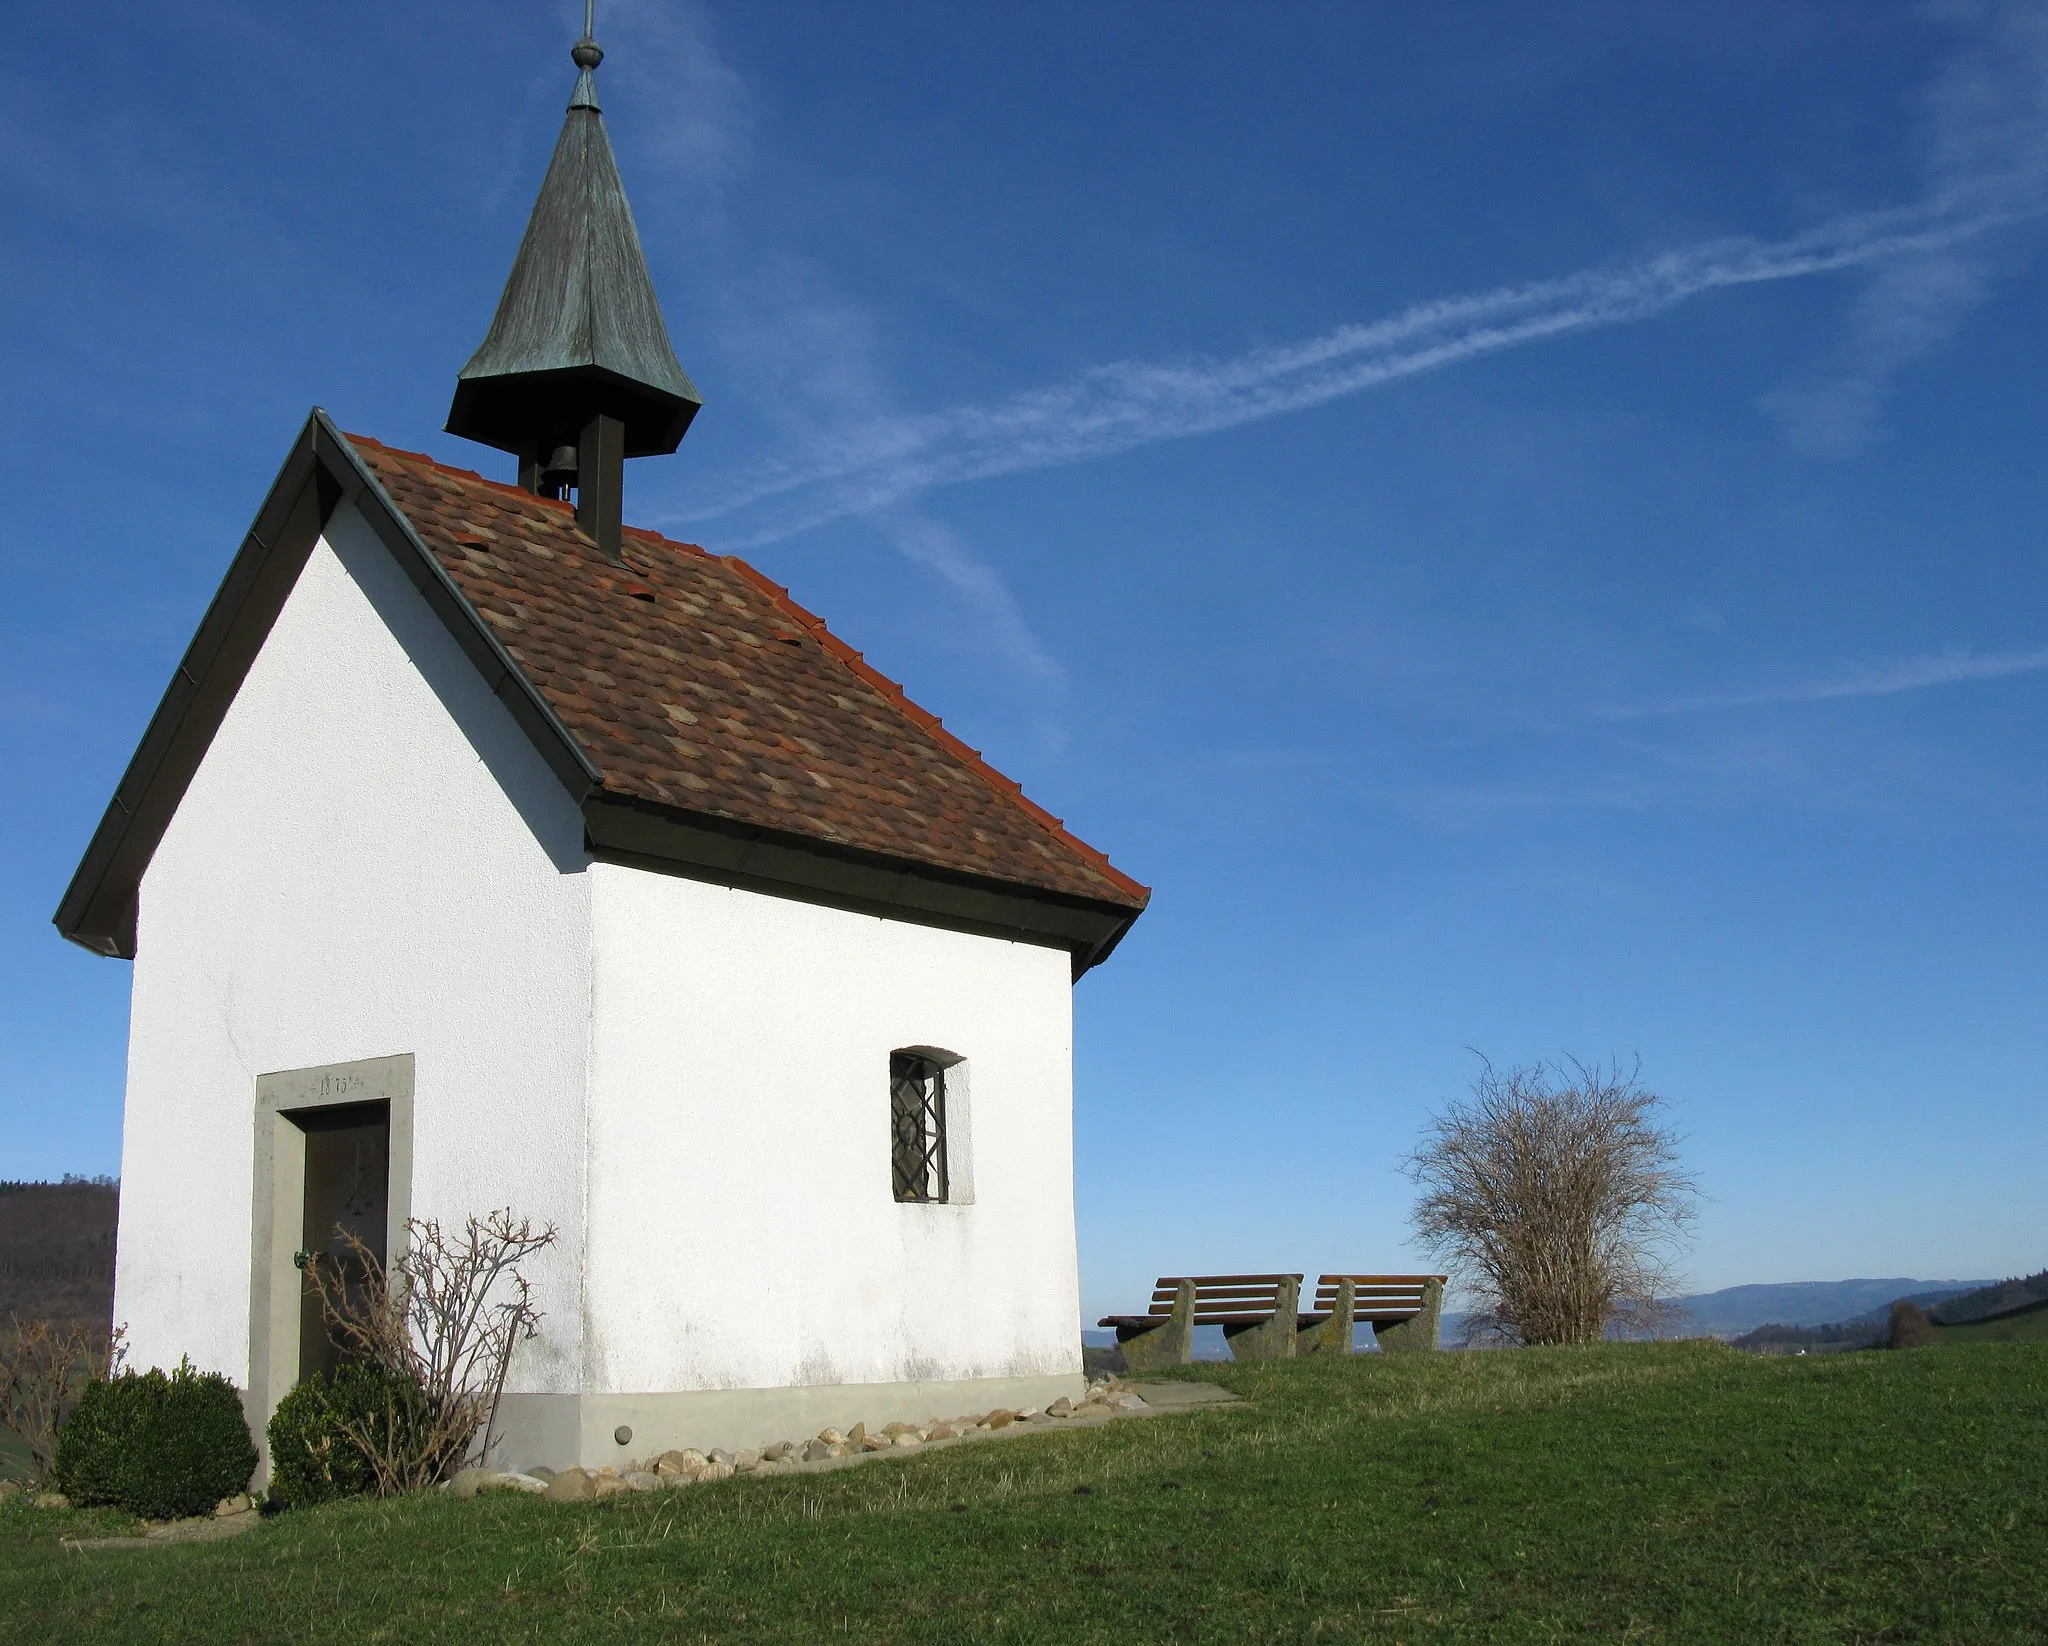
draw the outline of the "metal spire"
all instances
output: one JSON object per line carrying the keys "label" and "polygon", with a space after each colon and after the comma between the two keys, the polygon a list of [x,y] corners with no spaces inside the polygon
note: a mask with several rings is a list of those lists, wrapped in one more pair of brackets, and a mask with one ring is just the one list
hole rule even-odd
{"label": "metal spire", "polygon": [[522,485],[549,496],[575,489],[580,519],[608,554],[617,556],[620,465],[625,458],[674,452],[701,401],[674,354],[602,119],[593,76],[605,54],[592,35],[594,0],[586,0],[586,31],[570,52],[579,74],[564,125],[488,334],[460,374],[446,429],[520,456]]}
{"label": "metal spire", "polygon": [[586,108],[594,112],[601,111],[595,92],[594,71],[602,63],[604,52],[594,37],[594,0],[586,0],[586,23],[583,35],[572,48],[571,57],[580,72],[569,106],[571,110]]}

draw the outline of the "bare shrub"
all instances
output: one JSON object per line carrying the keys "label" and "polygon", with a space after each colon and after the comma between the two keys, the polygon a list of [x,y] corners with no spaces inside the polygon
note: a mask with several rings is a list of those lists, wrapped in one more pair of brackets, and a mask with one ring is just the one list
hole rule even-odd
{"label": "bare shrub", "polygon": [[1886,1345],[1894,1350],[1929,1346],[1935,1342],[1935,1332],[1930,1318],[1920,1306],[1907,1299],[1898,1299],[1890,1305]]}
{"label": "bare shrub", "polygon": [[1639,1068],[1589,1066],[1577,1060],[1498,1070],[1484,1057],[1469,1100],[1452,1103],[1430,1123],[1406,1168],[1423,1193],[1410,1216],[1421,1245],[1451,1269],[1479,1304],[1466,1329],[1528,1344],[1577,1344],[1598,1340],[1611,1325],[1632,1333],[1653,1331],[1670,1316],[1671,1275],[1665,1254],[1693,1220],[1696,1185],[1677,1165],[1676,1137],[1657,1123],[1667,1101],[1639,1084]]}
{"label": "bare shrub", "polygon": [[372,1466],[381,1496],[422,1489],[453,1475],[476,1448],[487,1457],[513,1350],[535,1334],[541,1315],[531,1304],[529,1283],[517,1266],[558,1240],[556,1225],[538,1228],[506,1209],[468,1218],[462,1231],[450,1236],[436,1219],[409,1219],[407,1251],[386,1270],[367,1247],[345,1230],[346,1260],[314,1260],[307,1266],[332,1334],[346,1355],[389,1372],[420,1392],[418,1409],[392,1396],[388,1411],[350,1419],[343,1430]]}
{"label": "bare shrub", "polygon": [[0,1423],[26,1441],[37,1482],[51,1480],[59,1432],[90,1380],[111,1377],[122,1359],[124,1330],[11,1318],[7,1337],[0,1345]]}

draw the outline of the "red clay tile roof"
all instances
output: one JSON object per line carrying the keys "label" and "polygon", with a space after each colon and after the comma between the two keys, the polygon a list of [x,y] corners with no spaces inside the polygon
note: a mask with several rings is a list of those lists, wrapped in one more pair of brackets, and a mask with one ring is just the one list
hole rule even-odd
{"label": "red clay tile roof", "polygon": [[349,442],[590,760],[608,793],[1036,889],[1139,909],[1150,894],[1035,804],[764,576],[742,561],[630,527],[624,533],[624,568],[609,564],[576,528],[572,507],[351,434]]}

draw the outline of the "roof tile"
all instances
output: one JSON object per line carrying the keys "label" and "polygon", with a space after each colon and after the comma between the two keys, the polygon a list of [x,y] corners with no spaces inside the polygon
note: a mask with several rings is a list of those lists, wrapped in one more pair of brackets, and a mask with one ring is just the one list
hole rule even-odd
{"label": "roof tile", "polygon": [[1138,909],[1150,894],[1021,792],[769,579],[746,563],[632,527],[624,532],[625,567],[609,564],[575,526],[573,508],[360,436],[348,436],[363,461],[595,767],[605,792],[1016,885]]}

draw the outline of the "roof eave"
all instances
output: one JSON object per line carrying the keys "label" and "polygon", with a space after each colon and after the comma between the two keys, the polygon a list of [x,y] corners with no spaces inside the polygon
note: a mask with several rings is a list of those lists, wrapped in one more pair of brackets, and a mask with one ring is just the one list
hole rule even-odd
{"label": "roof eave", "polygon": [[147,865],[327,522],[343,499],[359,509],[577,800],[597,785],[596,770],[326,413],[315,407],[295,441],[169,684],[52,919],[62,936],[100,955],[133,959],[136,945],[137,892]]}
{"label": "roof eave", "polygon": [[916,923],[1066,950],[1075,980],[1107,957],[1143,911],[1144,904],[1092,899],[965,872],[598,790],[583,801],[587,844],[595,857],[608,861]]}
{"label": "roof eave", "polygon": [[[1107,957],[1143,910],[1150,893],[1114,870],[1108,872],[1127,898],[1087,898],[664,806],[606,791],[597,768],[494,634],[363,458],[321,409],[314,408],[293,446],[170,682],[52,920],[64,937],[102,955],[132,959],[136,951],[137,896],[150,860],[334,509],[346,500],[363,515],[583,811],[590,848],[600,857],[834,906],[1065,949],[1077,978]],[[1005,792],[1029,807],[1005,779]]]}

